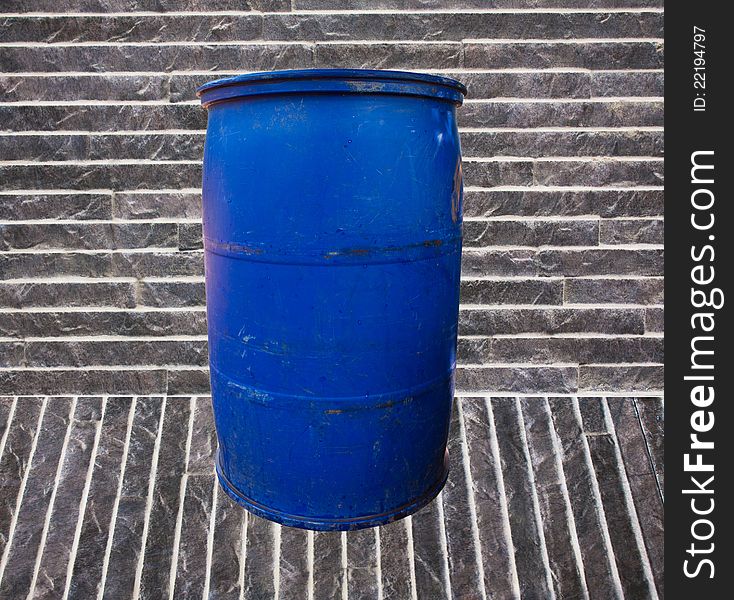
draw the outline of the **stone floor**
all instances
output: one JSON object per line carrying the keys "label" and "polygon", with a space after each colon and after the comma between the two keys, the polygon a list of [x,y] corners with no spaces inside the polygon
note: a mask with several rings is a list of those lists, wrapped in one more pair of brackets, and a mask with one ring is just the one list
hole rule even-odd
{"label": "stone floor", "polygon": [[231,503],[215,484],[212,461],[215,444],[208,397],[2,397],[0,403],[0,598],[125,599],[129,598],[304,599],[380,599],[591,598],[662,598],[663,554],[662,398],[462,398],[455,405],[450,448],[453,471],[440,498],[412,517],[381,528],[349,533],[314,533],[277,526],[252,516]]}

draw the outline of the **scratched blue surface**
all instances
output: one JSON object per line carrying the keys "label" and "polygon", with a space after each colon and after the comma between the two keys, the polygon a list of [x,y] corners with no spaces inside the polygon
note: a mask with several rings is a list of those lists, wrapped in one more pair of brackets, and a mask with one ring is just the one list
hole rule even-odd
{"label": "scratched blue surface", "polygon": [[380,71],[326,70],[247,75],[204,86],[199,93],[209,112],[204,164],[203,195],[208,325],[214,413],[220,447],[217,468],[224,489],[241,504],[259,515],[289,525],[329,531],[379,525],[411,513],[437,495],[447,475],[446,445],[453,390],[460,276],[462,191],[460,150],[455,111],[465,92],[462,84],[434,76]]}

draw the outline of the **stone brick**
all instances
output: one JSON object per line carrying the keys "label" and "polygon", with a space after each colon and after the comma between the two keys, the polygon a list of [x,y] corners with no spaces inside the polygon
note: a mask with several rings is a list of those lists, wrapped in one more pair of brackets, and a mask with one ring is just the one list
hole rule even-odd
{"label": "stone brick", "polygon": [[[15,47],[9,46],[0,48],[0,60],[7,71],[30,72],[73,72],[77,71],[106,72],[148,71],[165,72],[176,70],[211,70],[212,64],[221,70],[268,71],[277,69],[306,68],[314,65],[313,49],[307,44],[280,44],[264,45],[255,43],[250,45],[216,45],[194,44],[187,46],[116,46],[112,45]],[[419,61],[426,62],[425,53],[411,51],[412,45],[405,48],[405,64],[414,64]],[[460,47],[457,43],[453,61],[445,60],[440,62],[439,67],[459,66]],[[356,47],[351,54],[346,48],[343,59],[357,58],[361,52]],[[371,60],[379,60],[377,56],[389,53],[389,47],[375,54],[367,53]],[[318,63],[323,66],[323,55]]]}
{"label": "stone brick", "polygon": [[[624,190],[554,191],[536,190],[532,189],[521,191],[467,190],[464,195],[464,217],[521,216],[580,216],[597,215],[601,217],[623,217],[662,216],[664,205],[664,194],[662,190]],[[521,135],[518,131],[512,135]]]}
{"label": "stone brick", "polygon": [[536,246],[547,245],[562,246],[566,245],[573,246],[598,245],[598,221],[594,220],[552,221],[534,220],[530,221],[518,220],[494,220],[492,221],[464,221],[464,245],[468,247],[491,246]]}
{"label": "stone brick", "polygon": [[160,252],[117,252],[111,255],[112,264],[110,274],[117,277],[127,277],[144,278],[165,276],[166,277],[204,277],[204,254],[200,251]]}
{"label": "stone brick", "polygon": [[166,370],[145,368],[138,370],[8,370],[0,371],[0,389],[7,393],[27,394],[32,390],[48,394],[73,394],[83,389],[88,393],[116,394],[166,393]]}
{"label": "stone brick", "polygon": [[500,156],[539,158],[553,156],[563,157],[572,156],[663,156],[663,135],[661,131],[618,131],[588,132],[536,132],[529,130],[521,132],[467,132],[462,135],[462,152],[465,157]]}
{"label": "stone brick", "polygon": [[0,195],[0,220],[7,221],[19,220],[17,221],[44,219],[75,220],[103,220],[111,218],[112,214],[111,196],[107,194],[92,193],[90,194],[16,194]]}
{"label": "stone brick", "polygon": [[578,363],[582,364],[595,363],[641,363],[646,362],[659,363],[663,361],[663,339],[659,337],[585,337],[581,338],[567,337],[534,337],[472,338],[460,338],[458,346],[458,354],[460,361],[471,364],[492,363]]}
{"label": "stone brick", "polygon": [[[299,598],[308,597],[310,570],[308,563],[308,538],[310,533],[301,529],[289,527],[281,527],[281,544],[279,572],[280,580],[280,592],[282,598]],[[241,508],[238,509],[243,512]]]}
{"label": "stone brick", "polygon": [[607,425],[605,415],[603,404],[603,398],[599,397],[582,397],[578,399],[579,412],[581,416],[582,427],[584,434],[606,434],[611,433],[610,427]]}
{"label": "stone brick", "polygon": [[488,38],[518,39],[529,38],[539,39],[564,37],[570,29],[580,38],[645,37],[662,37],[662,13],[646,13],[634,15],[619,13],[604,14],[584,13],[563,14],[559,13],[457,13],[445,12],[441,13],[324,14],[296,15],[267,15],[264,20],[263,37],[268,40],[306,40],[313,41],[336,40],[446,40]]}
{"label": "stone brick", "polygon": [[534,183],[538,185],[555,186],[570,186],[581,185],[630,187],[637,186],[658,186],[663,184],[663,160],[623,160],[605,159],[592,161],[538,161],[534,163],[533,170]]}
{"label": "stone brick", "polygon": [[662,244],[664,240],[664,225],[662,219],[655,219],[651,220],[643,219],[634,219],[630,220],[622,219],[606,219],[601,221],[600,226],[600,242],[603,244]]}
{"label": "stone brick", "polygon": [[94,16],[64,15],[28,17],[24,16],[4,18],[2,33],[5,42],[30,42],[49,43],[72,42],[76,43],[103,42],[119,43],[132,42],[158,42],[187,41],[203,44],[210,42],[234,40],[255,40],[262,36],[262,17],[258,15],[147,15],[143,18],[136,16]]}
{"label": "stone brick", "polygon": [[193,394],[203,394],[210,393],[209,373],[208,369],[196,368],[181,368],[179,369],[168,369],[167,374],[167,393],[172,395]]}
{"label": "stone brick", "polygon": [[659,492],[664,496],[664,403],[662,398],[636,398],[634,402],[638,417],[645,439],[646,444],[658,485]]}
{"label": "stone brick", "polygon": [[66,366],[81,367],[85,366],[144,365],[175,365],[179,364],[201,366],[207,364],[206,341],[179,341],[162,339],[152,343],[148,341],[72,341],[66,342],[58,341],[26,342],[26,366],[49,367]]}
{"label": "stone brick", "polygon": [[187,130],[202,130],[206,128],[207,116],[205,110],[195,105],[109,105],[57,106],[4,106],[0,103],[0,131],[76,131],[81,130],[94,131],[147,130],[182,129]]}
{"label": "stone brick", "polygon": [[[507,101],[465,104],[457,114],[460,127],[526,128],[543,127],[644,127],[663,126],[663,103],[650,101],[600,102],[515,102]],[[522,45],[522,52],[529,54],[532,50]],[[494,64],[489,62],[485,67]]]}
{"label": "stone brick", "polygon": [[194,409],[190,449],[187,464],[187,473],[192,474],[205,474],[214,472],[214,465],[217,446],[217,439],[215,433],[212,408],[212,402],[210,397],[196,397],[193,403]]}
{"label": "stone brick", "polygon": [[186,448],[191,412],[191,398],[166,397],[156,478],[152,497],[146,542],[140,581],[140,597],[146,600],[153,600],[162,596],[169,597],[171,583],[170,578],[177,519],[181,500],[182,487],[181,482],[187,457]]}
{"label": "stone brick", "polygon": [[620,97],[624,96],[635,97],[649,96],[662,97],[664,93],[664,76],[662,71],[625,72],[604,71],[590,73],[591,83],[591,95],[601,97]]}
{"label": "stone brick", "polygon": [[656,307],[657,308],[647,308],[645,311],[645,329],[649,332],[664,332],[664,309]]}
{"label": "stone brick", "polygon": [[[170,77],[165,75],[142,75],[128,74],[124,75],[100,73],[92,76],[69,75],[49,76],[18,76],[10,74],[0,75],[0,91],[6,101],[22,102],[45,101],[109,100],[128,101],[161,100],[169,95]],[[29,24],[27,31],[34,36],[34,30]]]}
{"label": "stone brick", "polygon": [[135,305],[134,290],[132,284],[124,282],[108,282],[102,281],[91,283],[66,282],[62,283],[10,283],[0,282],[0,307],[17,308],[67,306],[106,306],[131,307]]}
{"label": "stone brick", "polygon": [[11,137],[0,136],[0,152],[5,156],[12,156],[14,160],[25,161],[95,161],[117,159],[183,161],[202,160],[204,136],[198,133],[186,134],[153,134],[124,136],[120,135],[62,135],[44,136],[19,134]]}
{"label": "stone brick", "polygon": [[0,225],[0,249],[8,250],[37,249],[105,249],[159,247],[176,247],[178,243],[178,232],[176,223],[81,223],[50,223],[27,225],[16,224]]}
{"label": "stone brick", "polygon": [[343,588],[347,586],[345,578],[345,573],[342,567],[342,532],[319,532],[313,533],[313,598],[343,598]]}
{"label": "stone brick", "polygon": [[464,162],[462,166],[465,186],[488,187],[500,185],[500,181],[503,185],[524,186],[532,184],[532,174],[533,166],[531,161],[518,161]]}
{"label": "stone brick", "polygon": [[663,42],[631,41],[610,42],[604,41],[596,43],[581,42],[565,43],[541,42],[506,43],[481,43],[469,42],[465,43],[464,62],[466,68],[486,68],[490,65],[494,68],[553,68],[566,67],[592,69],[656,69],[663,67]]}
{"label": "stone brick", "polygon": [[207,548],[209,527],[216,483],[214,475],[208,474],[194,474],[188,476],[185,491],[181,537],[179,545],[176,577],[173,597],[189,598],[202,597],[205,589],[207,576]]}
{"label": "stone brick", "polygon": [[407,527],[409,522],[406,518],[380,527],[379,530],[381,561],[381,583],[384,600],[401,600],[412,596],[412,588],[410,572],[409,540]]}
{"label": "stone brick", "polygon": [[564,298],[566,303],[573,304],[622,304],[626,303],[639,304],[663,304],[664,282],[662,278],[637,279],[604,279],[567,279],[564,283]]}
{"label": "stone brick", "polygon": [[544,537],[538,514],[534,507],[536,491],[533,484],[533,474],[524,439],[523,424],[519,401],[514,398],[493,398],[491,402],[505,488],[507,500],[507,506],[514,550],[515,561],[521,594],[528,597],[546,598],[553,595],[545,569],[541,567],[547,560]]}
{"label": "stone brick", "polygon": [[118,219],[127,220],[131,219],[178,218],[201,218],[201,195],[197,193],[176,192],[172,193],[155,192],[151,193],[137,193],[122,192],[114,194],[113,216]]}
{"label": "stone brick", "polygon": [[144,336],[179,335],[206,335],[206,315],[203,310],[161,311],[98,311],[91,307],[82,312],[52,312],[25,310],[21,312],[0,312],[0,332],[3,336],[18,337],[31,337],[75,335],[121,335]]}
{"label": "stone brick", "polygon": [[499,249],[478,249],[466,248],[462,255],[462,276],[469,277],[502,276],[536,276],[538,272],[538,264],[536,258],[537,252],[533,250],[521,249],[509,249],[505,250]]}
{"label": "stone brick", "polygon": [[380,69],[395,69],[418,68],[422,65],[431,64],[433,68],[444,69],[462,67],[462,44],[446,42],[418,45],[407,43],[345,44],[328,44],[316,43],[314,51],[314,66],[318,68],[337,67]]}
{"label": "stone brick", "polygon": [[139,305],[162,308],[200,306],[205,304],[204,281],[161,281],[144,281],[139,284],[138,299]]}
{"label": "stone brick", "polygon": [[[24,342],[10,342],[4,341],[0,343],[0,367],[17,367],[24,366],[25,362],[24,353]],[[3,436],[0,432],[0,438]]]}
{"label": "stone brick", "polygon": [[470,304],[563,304],[562,284],[561,280],[464,280],[461,284],[460,302]]}
{"label": "stone brick", "polygon": [[540,274],[547,276],[581,277],[595,275],[623,275],[662,276],[664,271],[664,251],[660,249],[630,249],[620,248],[618,249],[552,250],[541,250],[537,257],[540,267]]}
{"label": "stone brick", "polygon": [[640,334],[644,333],[644,310],[637,308],[622,309],[594,308],[560,308],[481,309],[461,310],[459,317],[459,335],[486,335],[536,333],[569,333]]}
{"label": "stone brick", "polygon": [[532,72],[528,73],[518,72],[509,73],[505,72],[463,72],[455,74],[448,70],[445,75],[459,80],[467,86],[468,92],[467,98],[473,99],[494,98],[588,98],[590,94],[590,74],[574,72]]}
{"label": "stone brick", "polygon": [[439,511],[439,502],[433,501],[411,517],[414,554],[414,563],[417,598],[432,598],[438,600],[449,598],[448,593],[449,583],[446,579],[448,568],[447,550],[442,539],[442,531],[441,515]]}
{"label": "stone brick", "polygon": [[617,392],[624,391],[659,391],[664,388],[663,365],[621,366],[610,366],[588,365],[579,367],[579,389],[584,390],[613,391]]}
{"label": "stone brick", "polygon": [[203,248],[202,231],[202,227],[200,223],[181,223],[178,227],[179,249],[184,251],[193,250],[198,250]]}
{"label": "stone brick", "polygon": [[347,555],[347,584],[348,590],[353,590],[351,595],[356,595],[365,600],[378,600],[379,596],[378,572],[377,541],[375,529],[365,529],[346,533]]}
{"label": "stone brick", "polygon": [[7,189],[50,189],[55,187],[78,190],[97,189],[139,189],[184,188],[195,187],[201,184],[201,168],[200,164],[142,163],[113,164],[101,163],[95,163],[87,165],[47,164],[30,166],[24,165],[12,165],[0,166],[0,175],[4,180]]}
{"label": "stone brick", "polygon": [[486,366],[482,367],[459,367],[456,372],[456,388],[458,392],[515,393],[554,393],[563,394],[574,393],[577,388],[577,369],[573,367],[529,366],[516,365],[509,367]]}
{"label": "stone brick", "polygon": [[247,519],[244,593],[241,597],[245,600],[265,600],[274,596],[274,583],[273,576],[275,563],[274,542],[275,529],[280,526],[272,522],[260,518],[252,514],[248,514]]}

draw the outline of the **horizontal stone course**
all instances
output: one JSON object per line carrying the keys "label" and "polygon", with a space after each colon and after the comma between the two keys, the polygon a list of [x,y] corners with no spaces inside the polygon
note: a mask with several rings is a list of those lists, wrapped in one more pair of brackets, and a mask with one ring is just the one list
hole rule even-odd
{"label": "horizontal stone course", "polygon": [[490,12],[472,14],[468,12],[412,13],[271,14],[263,16],[255,14],[205,15],[151,15],[144,19],[134,16],[77,16],[11,17],[4,20],[2,31],[4,41],[49,43],[72,42],[147,43],[184,42],[201,43],[254,40],[281,41],[408,40],[425,41],[486,38],[521,39],[565,39],[570,29],[577,38],[614,38],[619,37],[662,38],[662,14],[657,12],[641,13],[598,13],[580,12],[573,14],[539,12],[533,13]]}

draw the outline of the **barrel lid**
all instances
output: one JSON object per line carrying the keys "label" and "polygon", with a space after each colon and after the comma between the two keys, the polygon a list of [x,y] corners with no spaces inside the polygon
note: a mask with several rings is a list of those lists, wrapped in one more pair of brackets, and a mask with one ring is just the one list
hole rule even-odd
{"label": "barrel lid", "polygon": [[219,101],[241,96],[281,93],[301,93],[316,92],[406,94],[433,97],[460,104],[468,91],[463,84],[453,79],[437,75],[402,71],[359,69],[303,69],[248,73],[209,82],[199,87],[196,91],[204,106]]}

